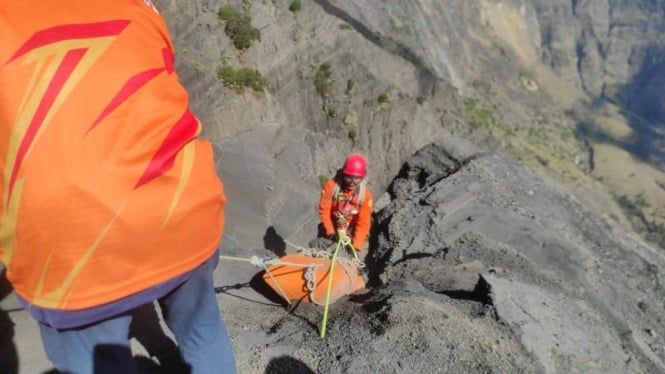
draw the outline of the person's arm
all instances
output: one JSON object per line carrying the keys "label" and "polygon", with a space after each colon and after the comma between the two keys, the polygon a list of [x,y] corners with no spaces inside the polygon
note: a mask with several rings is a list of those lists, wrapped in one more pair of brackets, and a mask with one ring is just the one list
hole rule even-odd
{"label": "person's arm", "polygon": [[371,217],[373,206],[372,196],[368,188],[367,190],[365,199],[360,207],[353,235],[352,242],[353,247],[358,251],[362,250],[362,248],[369,234],[370,229],[371,225]]}
{"label": "person's arm", "polygon": [[327,182],[321,192],[319,206],[319,214],[321,222],[325,230],[326,236],[330,236],[335,234],[335,229],[334,224],[332,220],[331,214],[332,204],[332,191],[335,183],[332,179]]}

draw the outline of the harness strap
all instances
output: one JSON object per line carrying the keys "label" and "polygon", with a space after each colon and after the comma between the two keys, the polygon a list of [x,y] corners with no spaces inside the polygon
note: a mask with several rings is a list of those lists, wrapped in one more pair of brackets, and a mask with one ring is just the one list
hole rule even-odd
{"label": "harness strap", "polygon": [[[356,201],[359,208],[364,201],[366,197],[367,183],[366,179],[363,179],[359,184],[354,193],[352,200],[353,200],[357,197]],[[341,189],[340,183],[335,179],[335,184],[333,187],[332,196],[335,200]]]}

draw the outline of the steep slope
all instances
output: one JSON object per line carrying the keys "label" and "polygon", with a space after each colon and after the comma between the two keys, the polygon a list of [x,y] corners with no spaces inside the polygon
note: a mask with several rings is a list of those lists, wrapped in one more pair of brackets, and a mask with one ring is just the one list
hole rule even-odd
{"label": "steep slope", "polygon": [[[375,189],[381,192],[406,156],[439,136],[456,134],[492,148],[504,148],[533,169],[566,183],[582,201],[603,212],[607,218],[629,225],[622,215],[636,213],[631,207],[638,206],[637,227],[654,233],[665,214],[661,188],[665,174],[655,166],[661,158],[659,127],[660,81],[648,78],[657,74],[662,61],[657,34],[663,27],[663,1],[617,2],[564,1],[383,1],[362,1],[302,1],[300,11],[289,11],[289,1],[209,1],[196,3],[157,1],[174,33],[181,77],[191,91],[195,109],[205,124],[205,136],[224,143],[239,132],[250,131],[260,137],[270,136],[264,127],[306,136],[311,163],[299,170],[295,185],[307,185],[316,190],[318,177],[330,174],[353,148],[367,153],[372,161],[370,175]],[[216,12],[226,3],[245,13],[262,36],[244,51],[235,48]],[[232,67],[257,69],[269,81],[271,88],[263,93],[226,88],[215,77],[223,57]],[[259,200],[296,201],[277,189]],[[327,71],[325,91],[316,85],[317,72]],[[265,159],[275,160],[282,148],[265,150]],[[620,162],[626,165],[619,175],[611,166]],[[623,196],[631,204],[619,206],[614,199]],[[288,237],[296,233],[287,229],[280,233]],[[263,227],[276,223],[269,219],[262,223]],[[296,135],[293,140],[302,144],[304,138]]]}
{"label": "steep slope", "polygon": [[[377,233],[371,267],[376,273],[376,280],[386,284],[405,279],[417,280],[433,292],[491,303],[499,321],[510,327],[544,372],[659,372],[665,370],[661,324],[657,311],[663,296],[661,268],[665,257],[661,250],[644,244],[619,227],[610,226],[555,183],[536,177],[504,155],[482,152],[458,139],[449,139],[425,147],[408,160],[389,188],[391,202],[379,212]],[[481,273],[480,283],[469,282]]]}
{"label": "steep slope", "polygon": [[[361,20],[373,30],[403,46],[442,77],[448,79],[469,100],[476,100],[473,107],[466,106],[478,126],[488,127],[493,134],[503,139],[504,147],[532,167],[565,182],[588,204],[592,204],[611,218],[620,221],[616,210],[603,208],[613,205],[612,196],[619,202],[625,213],[633,217],[633,225],[651,239],[665,244],[663,196],[663,126],[665,119],[662,110],[665,101],[662,78],[663,56],[660,36],[665,26],[665,1],[605,2],[557,0],[553,1],[502,1],[436,2],[410,1],[401,3],[336,1],[334,6],[353,17]],[[599,201],[598,189],[579,169],[609,188],[610,197]]]}
{"label": "steep slope", "polygon": [[[215,14],[224,2],[210,2],[197,5],[175,2],[159,4],[170,24],[178,52],[179,69],[183,81],[191,91],[194,108],[205,124],[204,135],[219,145],[220,159],[219,171],[231,190],[237,186],[248,193],[237,194],[229,202],[228,241],[257,248],[263,245],[259,234],[276,225],[280,236],[297,241],[309,240],[315,231],[311,207],[316,204],[320,177],[328,177],[339,167],[348,153],[355,149],[364,152],[371,161],[369,176],[374,192],[382,191],[405,157],[434,139],[455,132],[469,132],[455,114],[462,105],[451,85],[376,44],[373,36],[360,33],[342,19],[332,16],[315,3],[306,3],[298,13],[289,12],[287,3],[255,2],[248,6],[252,24],[261,31],[261,39],[244,51],[237,51],[224,33],[224,24]],[[226,88],[214,77],[223,57],[234,67],[258,69],[270,82],[270,90],[260,93]],[[318,91],[315,82],[316,74],[324,65],[329,69],[325,92]],[[278,219],[281,211],[301,211],[304,203],[310,210],[285,223]],[[249,147],[243,144],[245,139],[265,139]]]}
{"label": "steep slope", "polygon": [[[219,155],[218,169],[227,186],[229,219],[223,247],[227,253],[243,254],[284,245],[284,240],[300,244],[313,237],[319,177],[330,175],[352,149],[369,155],[372,187],[377,196],[386,189],[406,157],[437,138],[455,134],[489,149],[505,149],[532,170],[565,183],[576,199],[555,184],[535,178],[507,156],[491,153],[467,160],[449,143],[429,147],[412,160],[390,187],[391,201],[377,216],[378,230],[372,243],[371,272],[374,285],[385,285],[370,301],[340,305],[330,331],[340,339],[322,343],[315,339],[317,310],[305,309],[276,318],[267,306],[260,323],[248,315],[250,306],[231,302],[226,311],[243,316],[232,323],[237,341],[261,341],[242,350],[239,358],[249,373],[290,364],[322,372],[397,368],[384,357],[404,357],[397,367],[427,371],[429,359],[468,371],[531,372],[534,366],[545,372],[658,372],[664,370],[659,316],[653,312],[662,308],[661,253],[613,225],[613,221],[629,227],[621,207],[637,215],[637,225],[649,232],[662,214],[662,173],[653,163],[659,156],[657,80],[648,79],[660,66],[656,35],[662,28],[662,2],[518,1],[303,1],[300,11],[290,11],[287,1],[158,2],[171,26],[179,56],[178,68]],[[246,50],[235,49],[216,13],[227,2],[246,13],[262,36]],[[256,69],[269,80],[271,88],[261,93],[224,87],[215,77],[223,57],[231,66]],[[446,329],[431,331],[447,317],[453,326],[468,326],[459,338]],[[648,82],[654,93],[648,98],[633,94]],[[510,343],[500,348],[479,336],[491,337]],[[412,318],[423,321],[424,328],[404,323]],[[422,315],[408,307],[414,303],[427,312]],[[271,362],[256,357],[264,348]],[[471,317],[480,327],[465,324]],[[639,110],[653,107],[647,116]],[[367,353],[352,347],[368,347]],[[454,169],[452,176],[439,174]]]}
{"label": "steep slope", "polygon": [[[237,51],[221,37],[223,25],[212,16],[223,2],[207,2],[195,11],[218,43],[211,49],[235,65],[256,68],[270,80],[273,89],[260,95],[217,88],[213,101],[198,102],[202,109],[212,105],[221,114],[208,118],[207,135],[218,143],[221,156],[220,170],[237,202],[229,202],[230,221],[238,217],[240,229],[232,223],[225,243],[228,249],[269,246],[266,240],[271,227],[278,238],[300,243],[312,234],[315,221],[306,209],[316,205],[317,176],[331,173],[348,151],[356,148],[370,155],[373,188],[380,193],[406,156],[438,137],[456,133],[487,147],[506,149],[533,169],[565,182],[582,202],[604,213],[606,218],[627,224],[606,187],[635,196],[644,190],[625,190],[626,183],[607,183],[608,168],[616,166],[617,150],[632,149],[622,142],[634,135],[628,109],[613,93],[631,85],[639,52],[652,41],[636,43],[636,30],[657,30],[662,22],[641,4],[552,1],[404,2],[303,1],[302,11],[288,12],[288,2],[230,2],[252,16],[252,23],[261,30],[261,40],[245,51]],[[657,372],[663,369],[658,317],[653,313],[662,297],[658,272],[663,257],[652,248],[604,222],[561,189],[534,178],[504,156],[489,154],[459,166],[455,175],[435,182],[426,176],[448,168],[410,167],[391,185],[392,202],[379,215],[372,262],[372,280],[387,287],[358,307],[337,311],[330,331],[340,339],[320,345],[311,330],[319,314],[309,309],[258,325],[260,329],[276,332],[268,340],[269,369],[292,365],[318,371],[398,370],[385,356],[398,357],[397,367],[409,370],[432,371],[431,362],[447,364],[439,370],[529,372],[535,367],[545,372]],[[207,49],[190,52],[181,67],[195,92],[198,84],[190,79],[210,79],[217,63]],[[658,170],[644,163],[634,185],[646,186],[662,176]],[[466,326],[461,337],[433,327],[441,324],[443,315],[455,326]],[[316,77],[325,65],[331,75],[326,92],[317,91]],[[250,353],[244,360],[251,372],[260,372],[266,363]],[[618,123],[630,133],[615,135],[606,123]],[[165,8],[178,28],[178,4]],[[460,163],[466,158],[439,156],[431,158]],[[647,196],[657,207],[660,197],[652,193]],[[418,305],[425,313],[415,313],[411,305]],[[334,361],[328,358],[330,351],[338,352]],[[423,327],[412,324],[404,324],[415,318]],[[178,44],[189,44],[186,33]],[[198,29],[185,17],[187,28]],[[252,319],[245,319],[244,326],[253,326]],[[479,336],[499,338],[493,343]],[[256,232],[265,233],[261,244]],[[210,72],[195,67],[203,63]],[[378,102],[382,93],[390,99]]]}
{"label": "steep slope", "polygon": [[[659,315],[664,305],[663,273],[658,270],[665,265],[665,254],[618,227],[611,225],[582,205],[557,183],[534,175],[508,155],[480,149],[459,138],[449,138],[424,147],[408,159],[390,185],[377,214],[372,250],[367,260],[372,291],[344,299],[331,306],[326,339],[319,338],[322,309],[306,303],[292,304],[287,311],[269,304],[270,294],[260,297],[245,285],[261,290],[250,266],[222,263],[220,283],[222,306],[234,341],[241,373],[363,373],[368,372],[487,373],[657,373],[665,371],[665,332]],[[247,250],[229,251],[234,255],[247,254]]]}

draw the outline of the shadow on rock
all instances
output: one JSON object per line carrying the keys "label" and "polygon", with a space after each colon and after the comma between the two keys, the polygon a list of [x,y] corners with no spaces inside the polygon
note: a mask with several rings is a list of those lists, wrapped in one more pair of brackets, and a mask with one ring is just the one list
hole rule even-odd
{"label": "shadow on rock", "polygon": [[279,304],[285,307],[289,304],[280,295],[270,287],[263,278],[265,272],[261,271],[254,276],[250,281],[250,285],[255,291],[263,296],[267,299],[274,303]]}
{"label": "shadow on rock", "polygon": [[292,357],[286,356],[282,356],[271,360],[265,370],[265,374],[314,374],[315,372],[306,365],[306,364],[299,360]]}
{"label": "shadow on rock", "polygon": [[132,314],[132,322],[130,326],[130,337],[134,337],[145,349],[150,356],[158,360],[159,365],[149,358],[140,356],[134,357],[140,373],[158,373],[162,374],[173,373],[189,373],[189,366],[180,359],[179,349],[176,344],[171,338],[167,336],[159,322],[159,317],[154,304],[147,304],[134,310]]}
{"label": "shadow on rock", "polygon": [[[272,305],[276,304],[284,306],[288,304],[281,297],[266,284],[262,277],[266,273],[263,271],[256,273],[249,282],[245,282],[215,287],[215,293],[219,294],[223,293],[229,296],[251,302],[268,305]],[[252,298],[248,298],[230,291],[243,289],[243,288],[251,287],[256,292],[266,298],[270,303],[259,301]]]}
{"label": "shadow on rock", "polygon": [[278,234],[273,226],[268,227],[264,236],[263,235],[264,248],[268,249],[274,253],[279,257],[285,256],[286,252],[286,244],[283,238]]}
{"label": "shadow on rock", "polygon": [[[0,367],[3,373],[12,374],[18,373],[18,355],[16,347],[13,341],[14,333],[14,325],[7,311],[0,310]],[[4,270],[0,268],[0,301],[12,292],[12,287],[6,278]]]}

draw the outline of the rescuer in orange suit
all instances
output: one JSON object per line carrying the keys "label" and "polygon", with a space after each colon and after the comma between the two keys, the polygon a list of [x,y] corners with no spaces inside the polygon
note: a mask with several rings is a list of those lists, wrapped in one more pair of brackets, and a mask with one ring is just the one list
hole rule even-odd
{"label": "rescuer in orange suit", "polygon": [[319,230],[319,237],[310,243],[310,247],[325,249],[332,247],[342,235],[349,237],[353,248],[357,251],[362,250],[369,233],[371,225],[371,218],[373,203],[371,193],[367,185],[367,161],[361,153],[353,153],[347,157],[342,168],[338,171],[336,175],[325,184],[320,195],[319,208],[319,213],[321,224]]}
{"label": "rescuer in orange suit", "polygon": [[189,108],[188,96],[174,69],[174,51],[166,24],[150,0],[116,0],[112,1],[52,0],[45,2],[0,0],[0,189],[0,261],[6,266],[6,275],[25,309],[38,322],[46,355],[60,373],[137,373],[127,336],[134,309],[158,301],[167,326],[172,330],[189,373],[235,373],[235,363],[232,347],[220,313],[213,280],[224,223],[223,209],[226,199],[216,173],[211,144],[198,137],[202,125]]}

